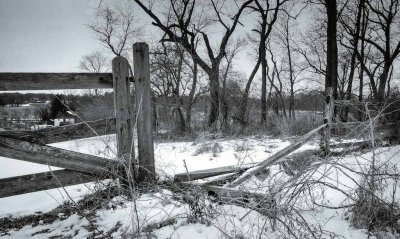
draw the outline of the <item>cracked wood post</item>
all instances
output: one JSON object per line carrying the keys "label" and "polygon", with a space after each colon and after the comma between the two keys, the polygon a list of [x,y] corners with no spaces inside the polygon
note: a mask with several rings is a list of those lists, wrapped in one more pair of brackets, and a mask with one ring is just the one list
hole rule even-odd
{"label": "cracked wood post", "polygon": [[333,88],[331,87],[326,87],[325,103],[324,110],[324,117],[323,124],[324,124],[328,125],[321,131],[321,139],[320,146],[322,151],[325,155],[329,154],[330,150],[329,144],[330,142],[330,133],[332,124],[333,110],[334,105],[333,102]]}
{"label": "cracked wood post", "polygon": [[129,70],[129,63],[124,57],[118,56],[112,60],[113,90],[114,88],[114,103],[116,122],[117,155],[118,159],[124,163],[125,169],[125,173],[124,178],[128,179],[128,184],[134,178],[135,160],[134,150],[132,136],[132,132],[130,102],[130,93]]}
{"label": "cracked wood post", "polygon": [[149,183],[153,182],[155,178],[154,148],[153,144],[152,125],[151,95],[150,80],[149,48],[149,47],[145,42],[140,42],[133,44],[134,75],[135,85],[135,94],[137,121],[138,143],[138,162],[139,166],[138,173],[138,181]]}

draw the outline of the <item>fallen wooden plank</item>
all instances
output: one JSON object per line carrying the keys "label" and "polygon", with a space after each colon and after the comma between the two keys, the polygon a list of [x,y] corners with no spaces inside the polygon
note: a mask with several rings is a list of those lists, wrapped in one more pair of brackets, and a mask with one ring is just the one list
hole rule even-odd
{"label": "fallen wooden plank", "polygon": [[174,182],[183,182],[192,180],[196,180],[206,178],[220,175],[228,173],[239,172],[241,172],[254,166],[254,164],[246,164],[248,165],[234,166],[228,166],[209,169],[203,170],[192,171],[187,173],[183,173],[175,174],[174,178]]}
{"label": "fallen wooden plank", "polygon": [[108,167],[116,165],[116,161],[109,159],[99,157],[76,152],[66,150],[50,146],[36,144],[25,141],[18,140],[4,137],[0,137],[0,156],[36,163],[54,166],[82,172],[95,173],[99,173],[106,172]]}
{"label": "fallen wooden plank", "polygon": [[299,148],[304,144],[307,142],[321,130],[325,128],[328,125],[324,124],[311,131],[302,137],[297,141],[296,142],[291,144],[273,155],[265,160],[259,163],[254,167],[251,168],[247,170],[231,183],[227,184],[227,187],[233,187],[238,185],[246,180],[251,177],[251,176],[261,172],[267,167],[277,163],[285,157]]}
{"label": "fallen wooden plank", "polygon": [[[246,200],[253,199],[258,202],[262,202],[270,204],[273,202],[273,198],[269,195],[262,193],[248,191],[240,189],[235,189],[217,186],[211,185],[199,185],[199,187],[208,192],[209,196],[210,195],[218,196],[220,198],[224,198],[227,200],[240,200],[244,199]],[[197,185],[192,185],[195,186]]]}
{"label": "fallen wooden plank", "polygon": [[201,179],[194,181],[193,182],[197,184],[208,185],[212,185],[221,186],[227,183],[232,181],[237,178],[238,172],[232,172],[234,173],[229,173],[207,178]]}
{"label": "fallen wooden plank", "polygon": [[0,198],[13,196],[28,193],[39,191],[47,190],[63,186],[67,186],[91,182],[98,180],[100,177],[85,173],[65,169],[63,170],[56,170],[51,172],[47,172],[28,175],[12,177],[8,178],[0,179]]}
{"label": "fallen wooden plank", "polygon": [[0,73],[0,91],[7,91],[30,90],[44,90],[67,89],[84,89],[113,88],[112,81],[112,77],[111,73],[16,73],[10,72],[12,73]]}
{"label": "fallen wooden plank", "polygon": [[254,210],[267,215],[274,211],[275,199],[273,196],[264,193],[248,191],[240,189],[241,190],[211,185],[198,185],[193,183],[185,182],[180,184],[181,186],[176,190],[179,192],[189,192],[193,197],[193,190],[199,190],[205,192],[209,196],[221,203],[229,205],[236,205]]}
{"label": "fallen wooden plank", "polygon": [[31,142],[31,143],[44,144],[73,140],[107,134],[115,133],[115,118],[111,118],[109,119],[105,119],[94,121],[64,126],[52,127],[36,130],[24,130],[0,131],[0,136]]}
{"label": "fallen wooden plank", "polygon": [[369,140],[364,140],[362,141],[352,142],[338,143],[330,144],[330,147],[333,148],[342,148],[359,147],[370,147],[371,145],[371,141]]}

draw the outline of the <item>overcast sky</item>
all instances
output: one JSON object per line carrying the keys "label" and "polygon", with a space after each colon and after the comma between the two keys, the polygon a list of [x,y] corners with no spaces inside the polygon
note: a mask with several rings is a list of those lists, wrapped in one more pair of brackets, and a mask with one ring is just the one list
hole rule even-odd
{"label": "overcast sky", "polygon": [[91,19],[94,1],[82,0],[0,0],[0,27],[1,31],[0,38],[0,72],[72,72],[79,71],[79,61],[83,55],[88,54],[96,50],[102,50],[103,48],[100,43],[96,40],[96,36],[85,26]]}

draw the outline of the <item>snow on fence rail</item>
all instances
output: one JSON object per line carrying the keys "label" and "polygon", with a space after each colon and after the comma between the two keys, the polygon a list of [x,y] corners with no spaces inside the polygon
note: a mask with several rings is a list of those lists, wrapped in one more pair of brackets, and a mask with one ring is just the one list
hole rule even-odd
{"label": "snow on fence rail", "polygon": [[[135,83],[136,89],[140,89],[140,96],[136,95],[136,105],[138,121],[138,147],[139,165],[135,165],[132,136],[132,126],[130,103],[130,81],[128,61],[122,57],[113,58],[113,73],[0,73],[0,91],[34,90],[112,88],[114,89],[114,103],[116,118],[81,123],[73,125],[36,130],[16,131],[0,131],[0,156],[53,166],[65,168],[64,170],[0,179],[0,198],[4,197],[93,181],[107,177],[116,177],[109,172],[121,172],[120,168],[142,169],[136,172],[132,171],[126,173],[135,174],[127,177],[134,178],[143,181],[152,181],[155,175],[150,104],[150,74],[148,45],[144,43],[134,43]],[[119,165],[118,161],[53,147],[45,144],[88,137],[104,134],[110,132],[117,132],[117,155],[120,160],[125,160],[125,165]]]}

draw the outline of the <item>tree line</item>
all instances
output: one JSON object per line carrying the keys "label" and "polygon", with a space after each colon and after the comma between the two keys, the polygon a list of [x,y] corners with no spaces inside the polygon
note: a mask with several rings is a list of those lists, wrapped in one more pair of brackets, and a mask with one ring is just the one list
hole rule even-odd
{"label": "tree line", "polygon": [[[228,127],[233,122],[245,127],[250,121],[249,98],[258,98],[258,122],[262,125],[267,124],[269,112],[287,119],[296,119],[296,102],[298,95],[317,90],[323,95],[326,87],[332,87],[334,99],[350,100],[355,99],[359,101],[371,100],[380,104],[391,98],[397,87],[396,62],[400,53],[399,8],[399,0],[306,0],[302,1],[286,0],[263,1],[257,0],[227,1],[211,0],[205,1],[187,0],[171,1],[122,0],[118,1],[103,1],[97,6],[95,16],[89,27],[112,54],[125,56],[130,60],[132,42],[145,39],[146,28],[140,26],[140,21],[134,13],[140,11],[146,16],[146,24],[152,24],[151,59],[153,98],[153,109],[159,104],[156,99],[168,97],[172,99],[171,106],[177,121],[183,131],[190,129],[193,106],[202,95],[208,95],[209,101],[207,124],[209,128]],[[98,72],[109,68],[102,54],[94,53],[83,58],[81,63],[82,69]],[[342,121],[347,121],[351,110],[347,106],[334,111]],[[239,65],[245,59],[249,59],[250,71],[246,74]],[[362,120],[362,114],[358,114],[358,119]],[[158,117],[155,109],[153,117]]]}

